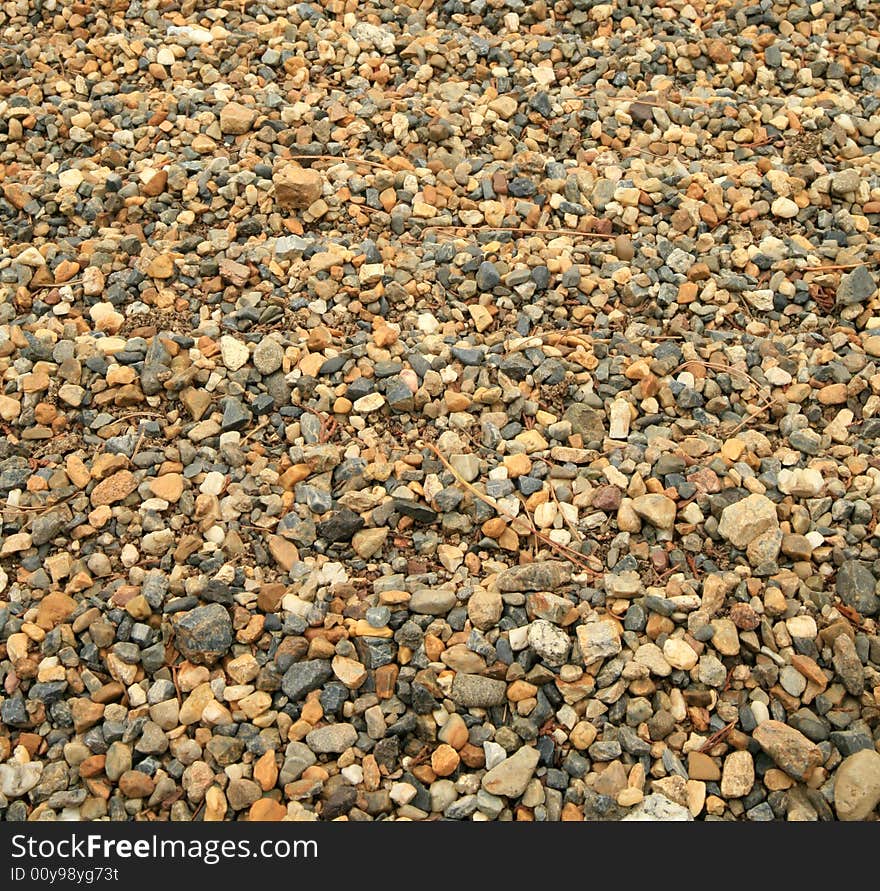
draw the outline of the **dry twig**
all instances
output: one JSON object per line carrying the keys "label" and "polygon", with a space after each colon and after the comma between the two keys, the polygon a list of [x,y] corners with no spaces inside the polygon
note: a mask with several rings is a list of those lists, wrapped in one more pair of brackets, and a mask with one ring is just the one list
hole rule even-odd
{"label": "dry twig", "polygon": [[608,240],[614,240],[617,236],[613,234],[587,232],[575,229],[561,228],[541,228],[494,226],[473,226],[454,224],[444,224],[442,225],[431,225],[424,227],[422,231],[436,230],[467,231],[472,232],[487,231],[510,232],[524,235],[541,234],[567,235]]}

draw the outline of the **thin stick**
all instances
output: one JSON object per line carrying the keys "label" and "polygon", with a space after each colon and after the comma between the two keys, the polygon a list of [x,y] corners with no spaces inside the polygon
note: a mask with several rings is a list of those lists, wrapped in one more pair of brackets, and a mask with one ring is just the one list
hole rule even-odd
{"label": "thin stick", "polygon": [[[462,478],[433,443],[426,443],[427,447],[431,450],[455,478],[457,482],[479,499],[494,509],[498,515],[510,522],[515,522],[515,518],[500,508],[494,500],[480,492],[473,486]],[[560,545],[536,529],[533,534],[544,544],[562,554],[571,562],[576,564],[584,570],[594,575],[598,574],[587,562],[584,556],[573,549]]]}
{"label": "thin stick", "polygon": [[194,822],[206,804],[206,798],[203,798],[201,802],[194,813],[190,819],[190,822]]}
{"label": "thin stick", "polygon": [[580,230],[563,228],[538,228],[495,226],[472,226],[453,224],[447,225],[431,225],[424,227],[422,231],[435,230],[460,230],[473,232],[486,231],[506,231],[525,235],[534,234],[547,234],[568,235],[609,240],[614,240],[617,236],[612,234],[585,232]]}
{"label": "thin stick", "polygon": [[[714,363],[701,360],[688,360],[677,367],[672,374],[684,369],[689,365],[699,365],[708,368],[740,374],[749,380],[760,392],[761,386],[751,375],[741,369],[721,363]],[[765,400],[764,403],[753,410],[738,424],[729,432],[728,436],[733,436],[749,422],[772,406],[776,400],[771,397]]]}
{"label": "thin stick", "polygon": [[867,264],[863,262],[859,263],[843,264],[826,265],[802,267],[801,269],[795,271],[810,272],[815,272],[836,271],[856,268]]}
{"label": "thin stick", "polygon": [[144,438],[146,431],[145,427],[141,427],[139,424],[139,436],[134,449],[130,459],[132,462],[138,453]]}
{"label": "thin stick", "polygon": [[36,285],[30,290],[41,290],[55,288],[59,288],[68,285],[82,284],[82,279],[72,279],[64,282],[47,284]]}
{"label": "thin stick", "polygon": [[392,169],[388,164],[364,159],[351,158],[346,156],[318,155],[299,154],[287,156],[288,160],[315,160],[334,161],[338,163],[343,163],[362,164],[381,169]]}
{"label": "thin stick", "polygon": [[572,522],[567,518],[562,510],[561,502],[555,492],[553,484],[549,482],[549,487],[550,493],[557,506],[558,511],[573,537],[577,541],[582,542],[583,538]]}
{"label": "thin stick", "polygon": [[254,435],[269,424],[270,420],[268,417],[259,424],[254,428],[245,436],[241,438],[241,443],[245,442]]}
{"label": "thin stick", "polygon": [[698,751],[705,753],[715,745],[725,739],[733,729],[736,722],[732,721],[720,730],[710,736]]}

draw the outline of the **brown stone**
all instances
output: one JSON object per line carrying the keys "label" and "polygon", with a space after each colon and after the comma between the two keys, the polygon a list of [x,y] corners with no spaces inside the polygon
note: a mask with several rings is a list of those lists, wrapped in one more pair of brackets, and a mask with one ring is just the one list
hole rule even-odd
{"label": "brown stone", "polygon": [[94,727],[104,716],[104,706],[99,702],[94,702],[90,699],[86,699],[82,697],[78,697],[75,699],[70,700],[70,713],[73,718],[73,729],[78,733],[83,733],[91,727]]}
{"label": "brown stone", "polygon": [[149,482],[150,490],[154,496],[170,503],[176,503],[180,498],[183,492],[184,486],[183,476],[178,473],[166,473]]}
{"label": "brown stone", "polygon": [[254,780],[259,784],[261,789],[265,792],[270,790],[274,787],[278,777],[278,768],[274,750],[269,750],[262,755],[254,764],[253,773]]}
{"label": "brown stone", "polygon": [[91,502],[93,507],[109,505],[124,499],[137,488],[137,480],[129,470],[120,470],[98,484],[91,493]]}
{"label": "brown stone", "polygon": [[248,816],[249,821],[254,822],[278,822],[283,821],[287,814],[287,810],[285,806],[279,802],[271,798],[262,798],[252,804]]}
{"label": "brown stone", "polygon": [[390,698],[394,695],[399,669],[397,665],[389,664],[376,669],[374,679],[377,697],[381,700],[386,700]]}
{"label": "brown stone", "polygon": [[45,596],[40,602],[38,607],[36,624],[45,630],[50,630],[60,623],[64,622],[76,609],[77,603],[73,598],[61,592],[54,592]]}
{"label": "brown stone", "polygon": [[269,549],[272,556],[281,568],[288,572],[299,559],[298,552],[296,546],[279,535],[269,535],[268,538]]}
{"label": "brown stone", "polygon": [[485,754],[483,748],[467,742],[458,752],[462,762],[468,767],[474,769],[482,769],[485,765]]}
{"label": "brown stone", "polygon": [[128,770],[120,778],[118,784],[120,790],[125,797],[130,798],[144,798],[149,797],[153,793],[155,786],[153,779],[143,772],[136,770]]}
{"label": "brown stone", "polygon": [[292,164],[286,164],[274,172],[273,179],[276,201],[280,206],[298,209],[303,209],[308,207],[320,198],[323,190],[323,178],[319,172],[308,168],[302,168]]}
{"label": "brown stone", "polygon": [[269,613],[277,611],[286,592],[286,586],[280,583],[268,583],[261,586],[257,598],[257,607],[264,612]]}
{"label": "brown stone", "polygon": [[220,128],[222,133],[230,135],[240,135],[249,131],[257,117],[257,112],[254,108],[248,107],[236,102],[229,102],[220,110]]}
{"label": "brown stone", "polygon": [[150,262],[147,268],[147,275],[153,278],[164,280],[173,277],[175,268],[173,258],[168,255],[160,254],[153,258]]}
{"label": "brown stone", "polygon": [[142,176],[140,190],[143,195],[150,197],[158,196],[164,192],[167,183],[168,175],[167,170],[153,170],[145,172]]}
{"label": "brown stone", "polygon": [[791,662],[792,666],[812,683],[823,690],[827,687],[828,681],[827,677],[819,665],[811,658],[805,655],[796,654],[791,657]]}
{"label": "brown stone", "polygon": [[690,779],[713,782],[717,782],[721,777],[721,771],[713,758],[706,754],[698,751],[692,751],[688,753],[688,774]]}
{"label": "brown stone", "polygon": [[433,753],[431,759],[431,765],[434,772],[438,777],[447,777],[454,773],[458,767],[460,762],[460,757],[457,751],[450,745],[443,743]]}
{"label": "brown stone", "polygon": [[101,754],[97,754],[88,757],[79,764],[79,773],[82,778],[91,778],[99,775],[103,773],[106,759],[105,755]]}

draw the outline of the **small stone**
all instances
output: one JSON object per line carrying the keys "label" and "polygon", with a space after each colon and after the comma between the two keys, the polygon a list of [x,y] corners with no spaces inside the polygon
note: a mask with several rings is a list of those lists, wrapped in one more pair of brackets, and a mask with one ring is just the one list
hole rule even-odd
{"label": "small stone", "polygon": [[503,603],[501,596],[497,591],[479,589],[468,599],[468,616],[474,626],[482,631],[486,631],[497,625],[502,613]]}
{"label": "small stone", "polygon": [[123,500],[137,488],[137,479],[129,470],[121,470],[98,483],[92,491],[90,499],[93,507],[98,507],[115,503]]}
{"label": "small stone", "polygon": [[454,702],[467,708],[486,708],[497,705],[503,705],[506,701],[506,684],[502,681],[476,675],[457,673],[454,678],[450,695]]}
{"label": "small stone", "polygon": [[496,582],[499,592],[552,591],[559,588],[570,580],[572,571],[570,565],[559,561],[547,561],[540,563],[533,563],[513,567],[502,572],[498,577]]}
{"label": "small stone", "polygon": [[270,375],[282,367],[284,356],[284,350],[275,338],[267,337],[258,343],[253,352],[253,357],[254,366],[261,375],[266,376]]}
{"label": "small stone", "polygon": [[867,302],[877,292],[877,287],[871,274],[866,266],[858,266],[853,271],[842,274],[836,293],[837,302],[843,306],[859,305]]}
{"label": "small stone", "polygon": [[295,663],[284,673],[281,685],[284,693],[290,700],[295,702],[301,700],[308,693],[318,689],[332,677],[333,673],[330,663],[323,660],[309,660]]}
{"label": "small stone", "polygon": [[674,821],[679,822],[690,821],[694,819],[688,808],[673,802],[664,795],[657,793],[645,797],[643,801],[622,818],[622,822],[667,822]]}
{"label": "small stone", "polygon": [[874,616],[880,613],[880,597],[876,595],[877,582],[871,571],[861,562],[854,560],[847,560],[842,563],[837,571],[836,578],[836,592],[844,604],[854,609],[863,616]]}
{"label": "small stone", "polygon": [[431,760],[431,766],[436,775],[440,777],[446,777],[452,775],[458,767],[460,762],[460,757],[457,751],[451,746],[447,744],[442,744],[432,753]]}
{"label": "small stone", "polygon": [[224,366],[231,371],[236,371],[244,366],[248,361],[250,357],[249,351],[246,345],[229,335],[225,335],[220,340],[220,350]]}
{"label": "small stone", "polygon": [[779,197],[772,202],[771,210],[774,215],[785,219],[790,219],[796,217],[799,212],[799,206],[792,200],[785,197]]}
{"label": "small stone", "polygon": [[129,770],[120,777],[118,783],[119,790],[125,798],[133,799],[148,798],[153,792],[155,788],[155,782],[150,776],[137,770]]}
{"label": "small stone", "polygon": [[5,764],[0,764],[0,794],[8,799],[21,798],[33,789],[40,781],[43,771],[43,764],[39,762],[20,763],[13,761]]}
{"label": "small stone", "polygon": [[225,134],[238,135],[244,134],[250,130],[257,116],[256,110],[236,102],[229,102],[220,110],[220,124],[221,132]]}
{"label": "small stone", "polygon": [[161,476],[151,481],[150,486],[151,491],[156,497],[171,503],[176,503],[180,498],[183,492],[184,487],[184,483],[182,475],[174,473],[169,473]]}
{"label": "small stone", "polygon": [[675,638],[670,638],[664,643],[663,650],[663,656],[672,668],[681,670],[688,671],[696,666],[698,659],[697,653],[685,641]]}
{"label": "small stone", "polygon": [[599,621],[578,626],[576,632],[579,645],[585,666],[589,666],[608,658],[615,656],[621,652],[622,647],[619,634],[611,622]]}
{"label": "small stone", "polygon": [[385,397],[380,393],[372,393],[360,398],[353,403],[353,410],[361,414],[366,414],[377,411],[383,407],[386,403]]}

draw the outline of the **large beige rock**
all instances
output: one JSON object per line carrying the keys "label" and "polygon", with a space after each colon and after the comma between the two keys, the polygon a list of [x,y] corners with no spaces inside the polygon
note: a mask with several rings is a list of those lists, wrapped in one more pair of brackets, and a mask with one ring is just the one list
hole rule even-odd
{"label": "large beige rock", "polygon": [[323,189],[323,177],[319,172],[308,168],[302,168],[292,164],[288,164],[275,171],[273,178],[276,200],[279,205],[297,209],[307,208],[321,197]]}
{"label": "large beige rock", "polygon": [[778,766],[790,776],[798,780],[805,781],[822,762],[821,749],[796,729],[776,720],[765,720],[753,731],[753,737]]}
{"label": "large beige rock", "polygon": [[753,494],[725,508],[722,514],[718,529],[719,533],[737,548],[743,550],[757,537],[771,530],[778,528],[778,520],[774,503],[764,495]]}
{"label": "large beige rock", "polygon": [[236,102],[229,102],[220,111],[220,127],[222,133],[230,135],[242,135],[250,130],[257,116],[256,109],[248,107]]}
{"label": "large beige rock", "polygon": [[870,816],[880,802],[880,753],[870,749],[864,749],[849,755],[838,768],[834,781],[834,803],[838,819],[842,821],[861,821]]}

